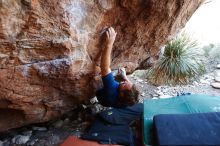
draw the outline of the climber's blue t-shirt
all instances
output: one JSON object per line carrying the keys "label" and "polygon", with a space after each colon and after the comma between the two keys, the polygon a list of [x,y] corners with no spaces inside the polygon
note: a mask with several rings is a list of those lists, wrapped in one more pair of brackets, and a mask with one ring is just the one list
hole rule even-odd
{"label": "climber's blue t-shirt", "polygon": [[118,91],[119,83],[116,81],[115,80],[112,73],[111,73],[107,74],[108,75],[102,77],[102,79],[104,87],[96,92],[96,94],[97,98],[101,105],[102,104],[103,106],[112,107],[117,107]]}

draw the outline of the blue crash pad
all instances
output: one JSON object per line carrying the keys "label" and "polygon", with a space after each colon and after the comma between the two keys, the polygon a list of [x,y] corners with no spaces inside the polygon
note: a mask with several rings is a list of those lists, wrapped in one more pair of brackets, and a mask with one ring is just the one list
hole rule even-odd
{"label": "blue crash pad", "polygon": [[212,113],[208,113],[186,114],[169,114],[159,115],[155,116],[153,120],[154,122],[155,131],[157,142],[156,142],[158,146],[167,145],[171,146],[172,145],[220,145],[220,112],[210,112]]}
{"label": "blue crash pad", "polygon": [[181,114],[194,113],[215,112],[220,112],[220,97],[205,95],[201,95],[193,94],[195,95],[191,95],[179,96],[167,99],[148,99],[144,100],[144,105],[143,124],[143,128],[144,144],[147,145],[152,144],[154,138],[152,132],[153,134],[153,118],[155,115],[162,114]]}

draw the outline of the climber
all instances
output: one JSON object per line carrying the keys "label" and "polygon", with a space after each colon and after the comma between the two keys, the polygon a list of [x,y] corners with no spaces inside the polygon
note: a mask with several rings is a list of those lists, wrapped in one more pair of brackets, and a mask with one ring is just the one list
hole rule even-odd
{"label": "climber", "polygon": [[138,95],[139,93],[135,85],[130,82],[126,75],[126,73],[125,68],[119,68],[119,73],[122,77],[124,81],[118,82],[115,80],[111,71],[110,65],[111,61],[111,54],[114,42],[117,34],[114,29],[111,27],[104,32],[105,41],[105,45],[102,52],[101,59],[101,64],[100,62],[102,80],[103,84],[103,88],[99,89],[96,93],[97,98],[100,103],[104,106],[111,107],[119,107],[130,106],[138,102]]}

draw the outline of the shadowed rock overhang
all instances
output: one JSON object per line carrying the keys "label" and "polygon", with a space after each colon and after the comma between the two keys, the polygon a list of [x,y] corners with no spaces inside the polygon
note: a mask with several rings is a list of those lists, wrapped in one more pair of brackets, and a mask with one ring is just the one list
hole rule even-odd
{"label": "shadowed rock overhang", "polygon": [[120,66],[126,67],[129,72],[134,71],[142,62],[148,58],[156,57],[159,48],[165,44],[170,37],[178,32],[201,4],[203,0],[101,0],[31,0],[0,0],[0,113],[2,117],[0,121],[0,131],[4,131],[8,129],[32,123],[44,122],[57,117],[68,111],[72,110],[78,103],[91,97],[92,91],[90,83],[94,69],[94,64],[98,63],[102,45],[100,41],[101,30],[107,26],[113,26],[118,33],[112,54],[112,68],[114,69]]}

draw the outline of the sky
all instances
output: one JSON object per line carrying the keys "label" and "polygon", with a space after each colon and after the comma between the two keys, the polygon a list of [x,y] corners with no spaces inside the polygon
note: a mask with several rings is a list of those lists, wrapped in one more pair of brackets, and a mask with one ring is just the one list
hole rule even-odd
{"label": "sky", "polygon": [[205,45],[206,44],[214,43],[214,44],[218,43],[219,45],[220,41],[220,0],[208,0],[201,6],[200,6],[187,23],[185,28],[188,33],[194,38],[198,40],[200,43]]}

